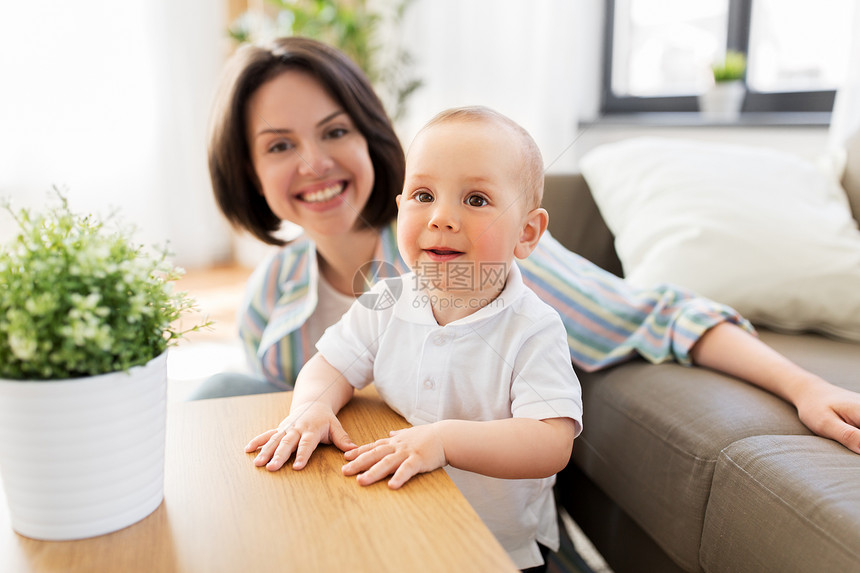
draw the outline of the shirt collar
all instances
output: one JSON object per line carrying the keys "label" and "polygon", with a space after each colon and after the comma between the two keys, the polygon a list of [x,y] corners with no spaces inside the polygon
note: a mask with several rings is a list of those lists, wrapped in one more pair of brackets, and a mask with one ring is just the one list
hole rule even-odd
{"label": "shirt collar", "polygon": [[[420,288],[413,271],[401,277],[402,291],[394,306],[394,316],[408,322],[427,325],[439,326],[432,312],[429,294]],[[493,301],[471,314],[450,323],[445,326],[458,326],[484,320],[497,314],[527,292],[527,288],[523,281],[521,272],[516,264],[512,262],[507,276],[504,289]]]}

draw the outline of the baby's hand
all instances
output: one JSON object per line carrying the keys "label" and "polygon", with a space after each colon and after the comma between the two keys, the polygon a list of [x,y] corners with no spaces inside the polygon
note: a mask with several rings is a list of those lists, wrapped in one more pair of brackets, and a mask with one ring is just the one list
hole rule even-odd
{"label": "baby's hand", "polygon": [[342,467],[343,475],[354,475],[364,471],[357,479],[359,485],[370,485],[394,473],[388,484],[391,489],[397,489],[418,473],[428,472],[447,465],[443,443],[439,435],[435,423],[391,432],[390,437],[346,451],[344,458],[349,462]]}
{"label": "baby's hand", "polygon": [[282,421],[278,428],[269,430],[257,436],[249,442],[244,450],[248,453],[261,449],[253,462],[257,467],[265,465],[270,472],[282,468],[295,450],[296,458],[292,469],[299,470],[305,467],[310,456],[319,443],[332,443],[344,452],[357,447],[348,436],[336,416],[328,406],[317,402],[298,408]]}

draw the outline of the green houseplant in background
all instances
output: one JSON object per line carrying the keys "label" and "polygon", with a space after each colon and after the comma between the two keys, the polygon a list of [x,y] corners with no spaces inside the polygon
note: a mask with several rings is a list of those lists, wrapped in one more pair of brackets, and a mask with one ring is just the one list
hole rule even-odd
{"label": "green houseplant in background", "polygon": [[740,52],[729,50],[721,61],[712,64],[711,69],[715,83],[722,83],[743,80],[746,69],[746,56]]}
{"label": "green houseplant in background", "polygon": [[[422,85],[422,81],[411,74],[412,57],[391,34],[397,31],[411,0],[389,0],[385,2],[369,2],[365,0],[268,0],[268,7],[263,12],[253,11],[244,12],[229,26],[228,34],[238,42],[257,42],[280,36],[304,36],[319,40],[343,51],[363,70],[375,87],[393,120],[401,118],[406,110],[409,97]],[[391,37],[385,39],[386,30]]]}
{"label": "green houseplant in background", "polygon": [[737,120],[741,111],[746,90],[744,83],[747,62],[744,54],[740,52],[729,50],[722,59],[712,64],[710,69],[713,82],[709,89],[699,96],[700,109],[706,119],[718,122],[728,122]]}
{"label": "green houseplant in background", "polygon": [[185,293],[173,291],[173,282],[182,272],[168,263],[166,250],[151,254],[136,244],[113,216],[107,219],[73,213],[64,194],[57,192],[59,203],[38,214],[4,205],[18,225],[19,234],[0,251],[0,470],[14,530],[31,538],[59,540],[89,537],[119,529],[146,517],[160,505],[163,495],[164,443],[166,415],[166,349],[189,331],[209,325],[205,323],[180,331],[178,319],[195,305]]}

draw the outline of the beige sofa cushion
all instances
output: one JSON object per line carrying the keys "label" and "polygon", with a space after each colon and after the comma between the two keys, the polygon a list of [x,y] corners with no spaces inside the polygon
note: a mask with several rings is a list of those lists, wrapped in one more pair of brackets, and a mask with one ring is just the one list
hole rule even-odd
{"label": "beige sofa cushion", "polygon": [[702,542],[701,563],[708,573],[758,573],[762,571],[859,571],[860,565],[860,457],[835,442],[814,436],[756,436],[733,443],[720,454],[714,474],[712,492],[706,513]]}
{"label": "beige sofa cushion", "polygon": [[616,237],[616,247],[630,283],[647,288],[660,283],[677,284],[732,307],[756,325],[796,332],[812,330],[860,342],[860,233],[850,211],[846,195],[836,179],[799,156],[765,147],[654,137],[630,139],[600,146],[582,157],[581,169],[608,225]]}

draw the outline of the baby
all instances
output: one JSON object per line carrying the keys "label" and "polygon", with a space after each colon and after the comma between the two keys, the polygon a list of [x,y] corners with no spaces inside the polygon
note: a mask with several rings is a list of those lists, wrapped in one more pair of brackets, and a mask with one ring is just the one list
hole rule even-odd
{"label": "baby", "polygon": [[[337,324],[328,329],[317,345],[318,353],[304,366],[297,379],[290,414],[278,427],[252,439],[245,451],[261,450],[254,462],[276,471],[296,452],[293,469],[302,469],[318,443],[332,443],[346,452],[343,472],[365,486],[390,476],[388,487],[399,488],[415,474],[444,468],[520,569],[543,564],[547,550],[557,550],[559,539],[552,486],[557,472],[566,466],[582,419],[580,387],[572,368],[564,328],[557,313],[525,286],[514,259],[528,257],[547,227],[548,213],[540,207],[543,188],[543,167],[540,152],[527,132],[508,118],[484,107],[451,109],[436,116],[417,135],[408,153],[403,193],[398,198],[397,244],[412,273],[380,282],[358,300]],[[383,400],[413,426],[370,444],[355,446],[335,417],[357,389],[373,382]]]}

